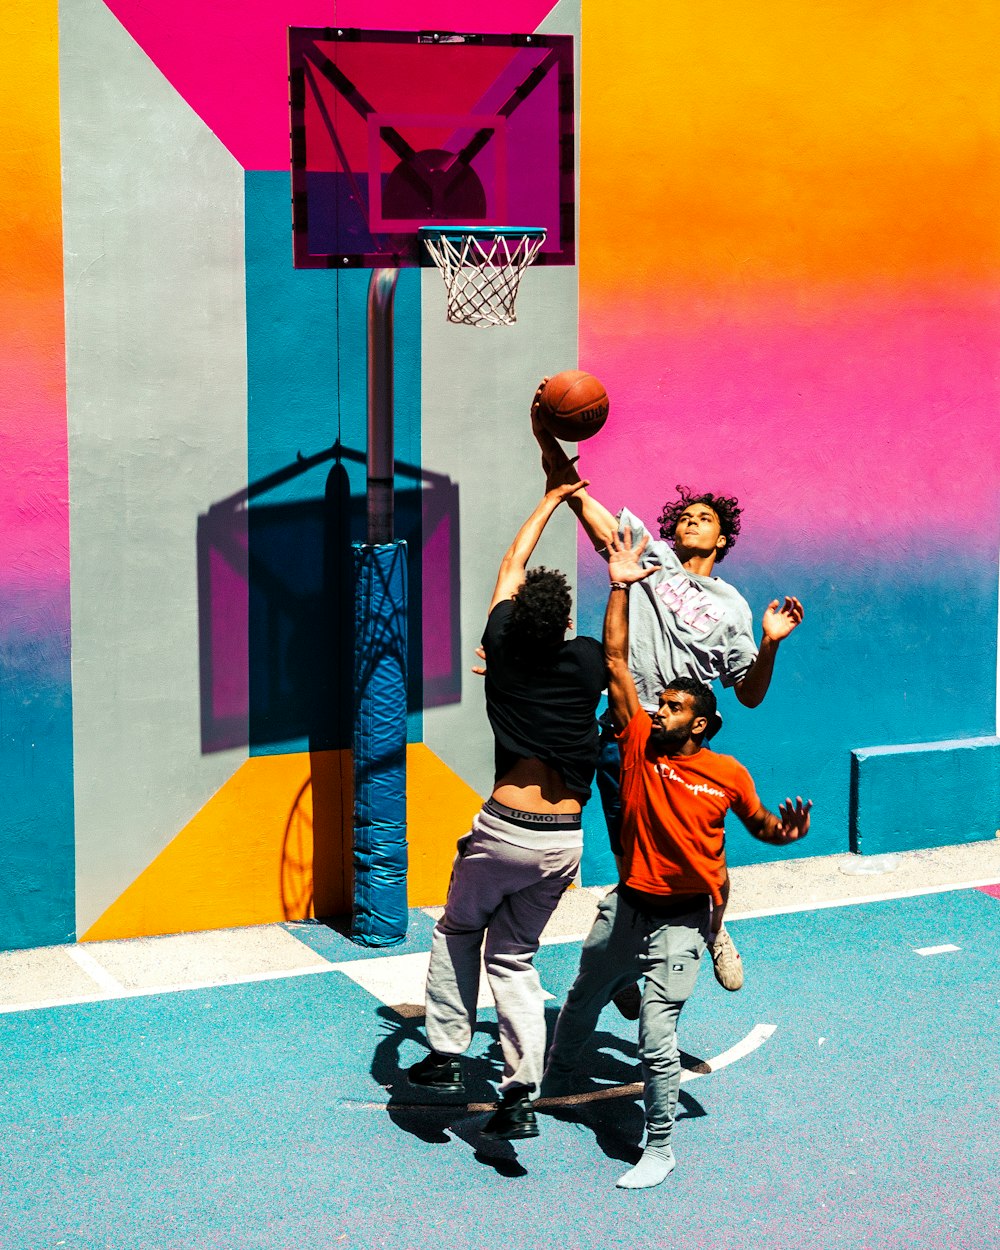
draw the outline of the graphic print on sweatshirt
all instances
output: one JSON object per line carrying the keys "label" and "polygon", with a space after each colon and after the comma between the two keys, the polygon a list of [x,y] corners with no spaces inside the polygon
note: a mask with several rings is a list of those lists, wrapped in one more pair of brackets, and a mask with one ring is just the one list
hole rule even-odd
{"label": "graphic print on sweatshirt", "polygon": [[723,614],[722,608],[702,589],[690,581],[684,573],[680,572],[659,582],[655,587],[655,593],[677,618],[698,634],[705,636],[721,621]]}

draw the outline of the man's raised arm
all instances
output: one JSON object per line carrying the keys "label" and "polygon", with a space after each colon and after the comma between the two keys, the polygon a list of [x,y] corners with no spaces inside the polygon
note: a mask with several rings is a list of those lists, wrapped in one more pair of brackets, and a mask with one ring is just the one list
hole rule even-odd
{"label": "man's raised arm", "polygon": [[494,591],[489,607],[490,612],[499,603],[514,596],[524,581],[527,564],[548,521],[560,504],[588,484],[578,479],[561,485],[551,486],[542,499],[520,528],[510,546],[502,558]]}
{"label": "man's raised arm", "polygon": [[743,823],[752,836],[764,842],[774,845],[783,845],[802,838],[808,833],[810,822],[811,799],[804,803],[801,797],[797,797],[795,803],[789,798],[779,805],[779,815],[776,815],[761,805],[753,816],[743,819]]}
{"label": "man's raised arm", "polygon": [[611,584],[605,618],[603,641],[608,678],[608,692],[609,706],[616,729],[620,732],[641,709],[634,681],[628,667],[629,640],[628,597],[630,585],[649,576],[656,570],[640,568],[639,558],[646,545],[646,536],[633,551],[629,532],[621,540],[615,530],[609,537],[609,576]]}
{"label": "man's raised arm", "polygon": [[749,708],[757,707],[763,700],[768,690],[773,673],[778,646],[804,619],[804,608],[797,598],[786,596],[782,604],[777,598],[769,604],[764,614],[762,625],[762,639],[757,658],[746,674],[733,688],[740,703]]}
{"label": "man's raised arm", "polygon": [[[614,515],[582,488],[567,500],[568,505],[577,517],[593,545],[600,553],[605,554],[610,550],[610,536],[618,534],[618,522]],[[572,463],[564,448],[542,424],[538,416],[539,397],[548,378],[543,378],[533,400],[531,410],[532,430],[541,450],[543,465],[548,480],[565,478]]]}

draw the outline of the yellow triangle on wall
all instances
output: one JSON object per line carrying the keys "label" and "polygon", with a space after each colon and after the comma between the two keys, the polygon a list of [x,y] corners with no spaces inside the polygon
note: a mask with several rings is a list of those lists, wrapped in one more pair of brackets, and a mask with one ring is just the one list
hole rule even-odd
{"label": "yellow triangle on wall", "polygon": [[[353,793],[349,750],[250,757],[80,939],[89,941],[242,926],[349,913],[352,889],[350,844]],[[457,838],[468,830],[481,798],[423,743],[407,747],[407,779],[409,862],[408,897],[411,907],[444,903]]]}

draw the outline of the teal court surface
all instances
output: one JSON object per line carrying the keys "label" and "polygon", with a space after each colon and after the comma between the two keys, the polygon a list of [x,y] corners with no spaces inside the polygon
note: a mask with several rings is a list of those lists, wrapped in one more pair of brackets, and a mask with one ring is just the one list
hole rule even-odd
{"label": "teal court surface", "polygon": [[[0,1015],[0,1246],[5,1250],[133,1250],[290,1250],[301,1247],[376,1250],[654,1247],[981,1250],[1000,1247],[999,884],[975,884],[734,919],[729,926],[744,956],[748,980],[740,994],[724,993],[706,965],[679,1025],[686,1070],[674,1140],[678,1169],[655,1190],[617,1191],[613,1182],[638,1156],[642,1119],[637,1089],[636,1027],[606,1008],[582,1071],[579,1099],[544,1107],[537,1140],[491,1143],[479,1133],[500,1067],[495,1015],[484,1005],[466,1073],[471,1106],[408,1088],[400,1070],[423,1055],[420,996],[433,917],[415,911],[406,945],[384,954],[364,953],[325,925],[274,926],[275,950],[295,947],[302,957],[222,984],[156,985],[157,939],[148,941],[143,975],[76,947],[78,971],[90,978],[62,1000],[11,1002]],[[579,935],[563,933],[544,944],[537,958],[553,1021],[578,965]]]}

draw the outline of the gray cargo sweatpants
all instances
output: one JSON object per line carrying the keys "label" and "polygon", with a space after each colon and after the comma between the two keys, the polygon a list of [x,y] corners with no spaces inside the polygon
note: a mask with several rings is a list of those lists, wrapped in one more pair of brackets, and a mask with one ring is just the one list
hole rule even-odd
{"label": "gray cargo sweatpants", "polygon": [[597,917],[583,946],[579,972],[559,1015],[546,1070],[555,1083],[564,1084],[576,1066],[579,1053],[596,1028],[601,1011],[616,992],[644,976],[645,980],[639,1024],[639,1053],[644,1084],[647,1145],[666,1145],[670,1140],[682,1072],[675,1028],[682,1008],[693,989],[707,943],[710,913],[707,897],[699,909],[664,920],[636,910],[613,890],[599,904]]}
{"label": "gray cargo sweatpants", "polygon": [[426,992],[426,1032],[431,1047],[440,1054],[461,1055],[470,1045],[476,1016],[481,954],[496,1004],[504,1066],[501,1093],[520,1086],[535,1097],[541,1081],[546,1035],[543,992],[533,961],[543,929],[561,897],[576,875],[582,850],[581,817],[517,812],[489,799],[474,819],[472,831],[459,840],[445,911],[434,928]]}

